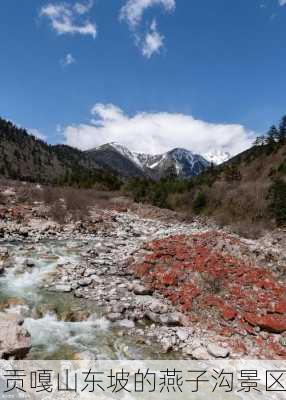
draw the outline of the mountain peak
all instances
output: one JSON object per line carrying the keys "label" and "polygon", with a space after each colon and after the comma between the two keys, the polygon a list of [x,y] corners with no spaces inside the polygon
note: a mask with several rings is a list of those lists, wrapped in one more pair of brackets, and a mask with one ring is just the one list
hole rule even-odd
{"label": "mountain peak", "polygon": [[[125,159],[130,168],[130,164],[144,175],[155,178],[159,178],[171,175],[175,175],[181,178],[189,178],[199,174],[209,166],[209,162],[201,156],[193,153],[192,151],[182,148],[176,148],[162,154],[154,155],[130,151],[127,147],[117,142],[111,142],[92,150],[98,162],[99,152],[101,152],[101,161],[108,162],[111,169],[116,167],[114,159],[108,152],[108,148],[114,150],[118,153],[118,157]],[[106,156],[102,160],[102,153],[104,150]],[[127,170],[125,174],[129,174]]]}

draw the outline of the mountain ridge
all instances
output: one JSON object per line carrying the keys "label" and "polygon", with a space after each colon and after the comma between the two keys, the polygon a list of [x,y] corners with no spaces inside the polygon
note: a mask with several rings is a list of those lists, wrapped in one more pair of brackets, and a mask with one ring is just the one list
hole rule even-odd
{"label": "mountain ridge", "polygon": [[94,180],[110,180],[107,175],[117,176],[123,179],[142,178],[157,180],[164,178],[173,178],[188,179],[198,175],[211,165],[206,158],[189,150],[181,148],[176,148],[161,154],[149,154],[132,151],[122,144],[114,142],[108,143],[89,150],[83,151],[64,144],[51,145],[29,133],[25,129],[17,127],[13,123],[0,118],[0,147],[1,151],[0,162],[0,175],[11,178],[46,183],[55,183],[59,182],[68,184],[78,183],[83,180],[90,183]]}
{"label": "mountain ridge", "polygon": [[[155,155],[130,151],[127,147],[115,142],[111,142],[86,151],[98,163],[108,165],[110,168],[122,173],[123,164],[122,166],[123,157],[126,161],[125,169],[128,165],[132,164],[132,170],[137,170],[133,177],[139,177],[143,175],[154,179],[158,179],[171,176],[181,178],[189,178],[198,175],[211,165],[205,158],[200,155],[196,154],[189,150],[181,148],[176,148],[164,153]],[[120,167],[118,164],[119,158],[121,162]],[[130,170],[126,175],[130,176]],[[110,157],[112,153],[114,157]]]}

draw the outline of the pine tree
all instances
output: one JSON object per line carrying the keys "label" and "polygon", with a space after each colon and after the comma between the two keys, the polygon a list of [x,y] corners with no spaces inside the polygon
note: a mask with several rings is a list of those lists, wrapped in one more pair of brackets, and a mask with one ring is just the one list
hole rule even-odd
{"label": "pine tree", "polygon": [[284,116],[281,121],[279,127],[279,143],[284,144],[286,141],[286,116]]}
{"label": "pine tree", "polygon": [[277,142],[279,139],[279,131],[275,125],[272,125],[269,131],[268,130],[268,134],[267,137],[269,141],[270,139],[270,142]]}
{"label": "pine tree", "polygon": [[276,147],[276,145],[279,139],[279,133],[276,127],[273,124],[267,134],[266,141],[267,148],[267,152],[270,153],[274,151]]}
{"label": "pine tree", "polygon": [[259,136],[255,139],[254,144],[254,146],[258,147],[261,146],[265,145],[266,138],[264,137],[266,136]]}

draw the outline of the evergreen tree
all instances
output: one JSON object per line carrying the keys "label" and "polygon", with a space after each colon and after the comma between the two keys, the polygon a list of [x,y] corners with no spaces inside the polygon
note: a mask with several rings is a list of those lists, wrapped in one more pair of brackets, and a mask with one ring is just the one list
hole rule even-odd
{"label": "evergreen tree", "polygon": [[284,116],[281,121],[279,127],[279,141],[282,145],[283,144],[286,142],[286,116]]}
{"label": "evergreen tree", "polygon": [[275,217],[278,224],[283,225],[286,223],[286,185],[285,181],[281,179],[276,179],[278,180],[275,180],[271,187],[269,192],[270,204],[270,209]]}
{"label": "evergreen tree", "polygon": [[265,136],[259,136],[255,139],[254,144],[254,146],[258,147],[261,146],[265,145],[266,140]]}
{"label": "evergreen tree", "polygon": [[269,153],[273,152],[276,148],[276,145],[279,140],[279,133],[275,125],[273,125],[268,132],[267,135],[266,139],[267,151]]}
{"label": "evergreen tree", "polygon": [[267,140],[271,142],[277,142],[279,139],[279,131],[275,125],[272,125],[268,132],[267,136]]}

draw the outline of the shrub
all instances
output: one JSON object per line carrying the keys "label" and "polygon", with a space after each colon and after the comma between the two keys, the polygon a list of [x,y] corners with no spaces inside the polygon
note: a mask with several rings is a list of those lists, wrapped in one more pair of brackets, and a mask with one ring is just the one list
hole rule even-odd
{"label": "shrub", "polygon": [[194,200],[193,205],[193,210],[197,213],[199,213],[206,207],[207,203],[207,198],[205,194],[206,193],[199,191],[201,192],[198,192]]}
{"label": "shrub", "polygon": [[270,209],[276,220],[279,225],[283,225],[286,224],[286,182],[282,179],[276,179],[271,186],[269,191],[269,195],[270,205],[269,204]]}

